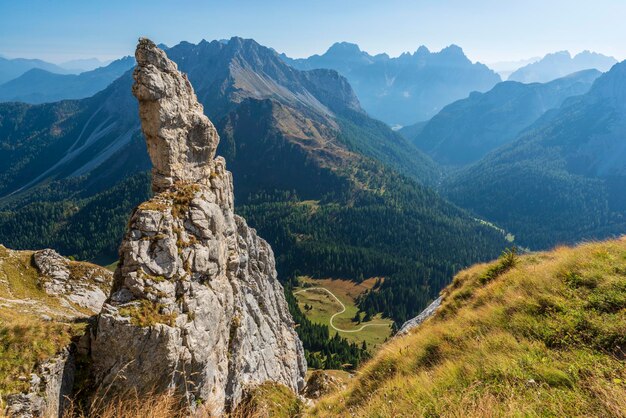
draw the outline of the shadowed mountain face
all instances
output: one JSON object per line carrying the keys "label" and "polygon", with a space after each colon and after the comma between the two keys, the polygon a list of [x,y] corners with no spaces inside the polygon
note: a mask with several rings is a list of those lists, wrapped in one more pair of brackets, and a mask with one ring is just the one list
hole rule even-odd
{"label": "shadowed mountain face", "polygon": [[[188,76],[207,115],[214,121],[221,138],[218,154],[223,155],[234,176],[238,211],[270,242],[277,255],[278,270],[283,279],[299,273],[325,277],[355,278],[379,276],[388,277],[377,296],[364,303],[370,310],[384,311],[400,322],[417,312],[434,296],[460,266],[496,255],[506,243],[501,232],[478,222],[422,185],[436,182],[440,176],[435,163],[383,123],[372,119],[362,110],[347,80],[332,70],[299,71],[285,64],[275,52],[250,40],[234,38],[227,42],[182,43],[167,50],[167,54]],[[0,105],[0,145],[11,152],[2,155],[0,170],[0,240],[15,248],[52,246],[63,253],[104,261],[114,258],[127,216],[133,206],[148,198],[148,178],[143,172],[150,166],[139,130],[137,110],[130,92],[131,78],[128,72],[105,90],[88,99],[33,106],[21,104]]]}
{"label": "shadowed mountain face", "polygon": [[[67,101],[33,106],[20,103],[0,103],[0,145],[3,149],[0,159],[0,196],[4,197],[33,187],[54,179],[76,178],[92,172],[105,162],[109,164],[106,170],[98,175],[98,179],[110,178],[109,186],[129,172],[120,170],[132,157],[126,154],[127,148],[137,137],[137,107],[129,93],[132,80],[129,73],[113,83],[110,87],[90,98],[79,101]],[[146,169],[145,163],[134,168]],[[96,180],[91,176],[90,182]]]}
{"label": "shadowed mountain face", "polygon": [[[268,130],[277,130],[284,134],[285,140],[326,166],[340,166],[363,154],[379,159],[415,179],[426,183],[436,181],[437,171],[435,164],[404,139],[384,125],[367,117],[347,81],[332,70],[298,71],[284,64],[274,52],[250,40],[234,38],[227,43],[204,41],[197,45],[182,43],[168,50],[169,55],[189,77],[197,88],[198,97],[204,106],[206,114],[219,125],[229,126],[221,152],[235,162],[237,158],[228,137],[233,134],[238,108],[245,103],[244,109],[269,109]],[[0,104],[2,144],[9,151],[3,154],[3,169],[6,179],[0,183],[0,197],[38,184],[46,180],[80,176],[91,172],[109,159],[115,150],[121,150],[128,144],[138,129],[136,108],[130,95],[131,76],[128,72],[108,88],[89,99],[32,106],[15,103]],[[135,159],[145,161],[145,156],[140,154]],[[357,142],[353,136],[361,136]]]}
{"label": "shadowed mountain face", "polygon": [[542,59],[538,61],[527,65],[517,70],[510,75],[508,80],[529,83],[537,82],[544,83],[560,78],[572,73],[590,69],[595,69],[604,72],[608,71],[617,61],[615,58],[588,51],[581,52],[573,57],[566,51],[562,51],[547,55]]}
{"label": "shadowed mountain face", "polygon": [[394,59],[385,54],[373,56],[359,49],[357,45],[346,43],[336,43],[324,55],[315,55],[305,59],[291,59],[283,54],[282,59],[296,68],[304,70],[323,68],[335,69],[349,80],[365,110],[375,117],[391,125],[408,125],[431,118],[447,104],[466,97],[471,91],[487,91],[500,81],[500,77],[485,66],[479,63],[473,64],[458,46],[452,45],[436,53],[431,53],[427,48],[422,46],[414,53],[405,53]]}
{"label": "shadowed mountain face", "polygon": [[512,143],[498,150],[454,177],[447,185],[448,194],[453,200],[498,223],[518,235],[522,244],[537,248],[544,248],[558,243],[604,237],[626,232],[626,103],[626,62],[622,62],[597,79],[588,94],[568,99],[559,109],[549,112],[527,129]]}
{"label": "shadowed mountain face", "polygon": [[89,97],[102,90],[127,71],[134,66],[134,59],[130,56],[115,61],[105,67],[99,68],[76,75],[70,74],[58,74],[38,68],[32,69],[12,80],[0,85],[0,100],[5,102],[16,101],[34,104],[52,102],[69,99],[79,99]]}
{"label": "shadowed mountain face", "polygon": [[587,70],[544,84],[525,84],[507,81],[497,85],[487,93],[472,93],[469,98],[458,101],[446,107],[417,131],[418,126],[404,127],[400,132],[439,163],[446,165],[461,166],[475,162],[493,150],[514,140],[522,130],[530,125],[548,110],[559,107],[567,98],[586,93],[590,88],[595,79],[602,74],[596,70]]}
{"label": "shadowed mountain face", "polygon": [[36,59],[25,59],[21,58],[11,59],[0,57],[0,84],[1,84],[13,79],[34,68],[38,68],[44,70],[59,74],[68,74],[73,72],[62,68],[54,64]]}

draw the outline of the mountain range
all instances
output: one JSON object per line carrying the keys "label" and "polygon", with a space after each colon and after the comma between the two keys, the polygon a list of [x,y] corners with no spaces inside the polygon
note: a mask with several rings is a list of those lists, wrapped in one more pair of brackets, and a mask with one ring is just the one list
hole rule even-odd
{"label": "mountain range", "polygon": [[[617,96],[624,82],[620,64],[601,77],[597,70],[584,71],[547,83],[502,82],[485,93],[475,93],[447,106],[432,119],[401,131],[409,140],[367,114],[348,80],[332,69],[299,70],[283,56],[250,40],[234,38],[227,41],[180,43],[166,51],[193,83],[207,115],[214,121],[222,138],[219,149],[235,175],[237,208],[270,242],[278,253],[277,262],[283,279],[300,274],[322,277],[360,278],[382,276],[393,278],[361,301],[361,307],[401,321],[423,308],[459,267],[494,255],[507,244],[505,236],[508,231],[517,237],[517,242],[532,249],[583,239],[609,236],[622,231],[624,204],[621,191],[624,184],[621,141],[623,109]],[[107,263],[114,258],[126,213],[149,196],[149,162],[139,129],[136,105],[130,94],[131,74],[127,72],[90,98],[34,105],[13,102],[0,104],[0,238],[13,248],[53,247],[65,254]],[[370,61],[398,63],[399,58],[373,57],[348,44],[335,46],[343,72],[374,66]],[[461,52],[452,47],[434,55],[422,49],[403,58],[410,61],[420,54],[434,61],[452,57],[468,64]],[[432,190],[438,187],[458,208]],[[344,48],[355,53],[347,62]],[[115,64],[130,66],[129,60]]]}
{"label": "mountain range", "polygon": [[544,248],[562,243],[617,235],[626,232],[626,140],[626,62],[621,62],[596,80],[588,93],[567,99],[560,107],[549,111],[521,133],[515,140],[491,153],[475,164],[452,175],[443,186],[452,200],[514,233],[522,244],[534,248]]}
{"label": "mountain range", "polygon": [[401,132],[417,146],[428,154],[440,164],[454,166],[463,166],[477,161],[493,150],[514,140],[524,128],[529,126],[550,109],[557,108],[569,97],[587,93],[595,79],[602,74],[596,70],[585,70],[545,84],[537,83],[526,84],[510,81],[502,82],[486,93],[473,93],[467,98],[450,104],[425,124],[403,128]]}
{"label": "mountain range", "polygon": [[542,59],[524,66],[515,71],[509,76],[508,80],[526,83],[537,82],[548,82],[582,70],[595,69],[604,72],[608,71],[618,61],[614,58],[590,51],[584,51],[572,57],[568,51],[555,52],[557,53],[548,54]]}
{"label": "mountain range", "polygon": [[404,53],[398,57],[392,58],[385,54],[371,55],[363,51],[355,44],[343,42],[332,45],[326,53],[302,59],[291,59],[282,53],[281,58],[290,65],[301,70],[324,68],[334,69],[347,78],[354,89],[365,110],[371,115],[393,126],[397,125],[404,126],[429,119],[446,105],[456,100],[464,98],[472,91],[487,91],[500,81],[500,76],[481,63],[472,63],[464,54],[460,47],[452,45],[438,52],[431,52],[423,46],[413,53]]}
{"label": "mountain range", "polygon": [[[284,63],[275,52],[252,41],[234,37],[227,42],[180,43],[166,52],[190,78],[207,115],[214,121],[222,139],[217,152],[226,159],[235,179],[237,210],[269,241],[277,255],[277,268],[283,280],[303,273],[316,277],[359,278],[379,276],[388,277],[379,291],[360,302],[364,311],[384,312],[400,323],[423,308],[459,267],[494,256],[507,244],[503,232],[473,218],[425,186],[440,181],[441,172],[434,162],[385,124],[368,117],[347,80],[333,70],[299,71]],[[0,146],[5,150],[0,161],[0,236],[3,242],[14,248],[54,247],[64,254],[105,262],[114,259],[127,214],[149,195],[148,158],[139,130],[136,104],[130,94],[131,76],[128,72],[92,98],[38,105],[8,103],[0,105]]]}
{"label": "mountain range", "polygon": [[69,99],[77,99],[89,97],[102,90],[125,72],[134,66],[134,59],[130,57],[124,57],[111,63],[107,66],[98,68],[78,74],[61,74],[38,68],[31,69],[14,79],[0,85],[0,102],[17,101],[34,104],[58,101]]}
{"label": "mountain range", "polygon": [[108,60],[106,61],[102,61],[97,58],[85,58],[83,59],[75,59],[63,62],[59,64],[59,66],[66,69],[71,70],[77,73],[89,71],[94,70],[101,67],[105,67],[113,61]]}
{"label": "mountain range", "polygon": [[17,77],[18,77],[30,69],[37,68],[59,74],[69,74],[73,72],[54,64],[37,59],[29,59],[19,58],[11,59],[0,57],[0,84],[2,84]]}

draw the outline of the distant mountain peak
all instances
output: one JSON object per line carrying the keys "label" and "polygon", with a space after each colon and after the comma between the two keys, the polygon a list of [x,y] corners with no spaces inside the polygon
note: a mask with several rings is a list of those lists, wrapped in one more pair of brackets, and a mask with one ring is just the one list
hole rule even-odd
{"label": "distant mountain peak", "polygon": [[529,64],[513,72],[509,78],[509,80],[527,83],[536,82],[548,82],[582,70],[592,69],[596,69],[602,72],[608,71],[617,61],[615,58],[598,53],[586,50],[574,56],[568,51],[559,51],[548,54],[538,61]]}
{"label": "distant mountain peak", "polygon": [[359,54],[362,52],[359,46],[356,44],[343,41],[345,42],[336,42],[327,50],[326,54],[333,53],[352,53]]}
{"label": "distant mountain peak", "polygon": [[360,49],[358,45],[347,42],[334,43],[324,54],[301,59],[291,59],[283,54],[278,56],[285,62],[298,70],[308,70],[324,68],[334,69],[347,78],[354,89],[363,108],[372,115],[392,126],[398,125],[404,126],[429,119],[446,105],[457,100],[465,98],[472,91],[487,91],[500,81],[500,76],[482,64],[472,62],[458,45],[453,44],[437,52],[431,52],[427,47],[422,45],[414,52],[405,52],[393,58],[386,54],[378,54],[374,56]]}
{"label": "distant mountain peak", "polygon": [[430,55],[431,53],[429,49],[424,45],[422,45],[416,50],[415,55]]}
{"label": "distant mountain peak", "polygon": [[452,44],[446,47],[441,50],[442,54],[444,52],[452,54],[460,54],[465,56],[463,49],[459,46],[455,44]]}

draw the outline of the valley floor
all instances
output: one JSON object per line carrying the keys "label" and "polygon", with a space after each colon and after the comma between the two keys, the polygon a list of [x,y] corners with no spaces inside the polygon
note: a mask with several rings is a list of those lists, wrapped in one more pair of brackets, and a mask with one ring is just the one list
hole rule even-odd
{"label": "valley floor", "polygon": [[[359,283],[346,280],[320,279],[313,279],[306,277],[300,277],[301,286],[293,290],[298,302],[299,308],[312,322],[327,325],[334,331],[338,332],[341,337],[345,338],[350,342],[355,342],[360,345],[365,342],[368,348],[372,351],[384,343],[391,334],[392,320],[382,318],[380,314],[373,316],[370,321],[355,322],[354,319],[358,310],[356,303],[358,298],[375,286],[376,279],[372,278]],[[360,319],[364,319],[363,312]]]}

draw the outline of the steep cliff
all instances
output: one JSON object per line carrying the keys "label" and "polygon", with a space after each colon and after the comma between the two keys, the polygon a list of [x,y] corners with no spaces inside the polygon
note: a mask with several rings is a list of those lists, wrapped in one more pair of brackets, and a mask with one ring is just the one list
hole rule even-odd
{"label": "steep cliff", "polygon": [[142,126],[153,167],[153,198],[137,207],[132,216],[120,249],[120,260],[115,276],[112,292],[99,317],[92,344],[95,380],[101,390],[120,394],[132,390],[141,393],[172,390],[193,405],[204,404],[215,414],[232,409],[241,399],[247,388],[268,381],[281,383],[295,391],[302,389],[306,367],[303,350],[278,281],[272,249],[248,227],[244,219],[234,214],[232,176],[225,168],[224,158],[214,156],[220,138],[213,125],[205,115],[187,78],[168,57],[149,40],[141,39],[137,48],[133,92],[139,102]]}

